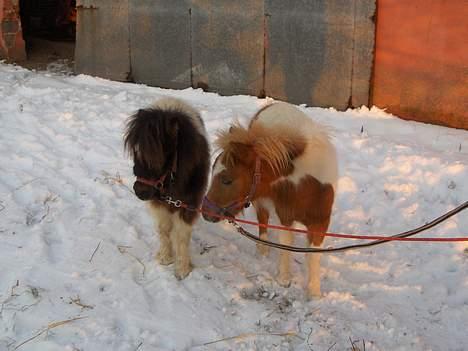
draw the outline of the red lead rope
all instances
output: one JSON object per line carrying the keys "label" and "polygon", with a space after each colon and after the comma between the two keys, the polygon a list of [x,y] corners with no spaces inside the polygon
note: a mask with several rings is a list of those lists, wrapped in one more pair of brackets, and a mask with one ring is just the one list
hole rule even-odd
{"label": "red lead rope", "polygon": [[[389,236],[367,235],[342,234],[340,233],[325,233],[325,236],[340,238],[353,239],[378,240],[389,241],[401,241],[424,242],[464,242],[468,241],[468,237],[433,237],[417,238],[407,237]],[[278,225],[263,224],[253,221],[237,218],[233,218],[221,215],[208,211],[204,211],[200,208],[195,209],[190,207],[183,203],[180,206],[180,207],[201,213],[204,213],[222,220],[228,220],[240,223],[252,225],[260,227],[307,234],[307,230],[282,226]],[[432,223],[441,218],[436,224],[441,222],[451,216],[467,208],[468,208],[468,201],[455,209],[431,222]]]}

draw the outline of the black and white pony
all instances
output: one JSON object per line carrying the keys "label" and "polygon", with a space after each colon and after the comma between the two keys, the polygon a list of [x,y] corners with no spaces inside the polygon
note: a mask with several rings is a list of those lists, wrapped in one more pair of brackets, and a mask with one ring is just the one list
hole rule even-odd
{"label": "black and white pony", "polygon": [[209,147],[203,122],[198,112],[192,107],[181,100],[173,98],[163,98],[147,108],[141,109],[129,118],[124,137],[125,150],[133,157],[134,163],[133,171],[136,178],[133,188],[137,197],[142,200],[147,201],[150,212],[155,220],[155,227],[160,237],[160,248],[156,258],[161,265],[168,265],[175,262],[175,276],[179,279],[185,278],[192,269],[189,248],[191,238],[192,226],[197,218],[198,214],[185,208],[176,207],[165,202],[169,197],[175,200],[179,200],[193,208],[198,208],[201,204],[208,180],[210,158]]}

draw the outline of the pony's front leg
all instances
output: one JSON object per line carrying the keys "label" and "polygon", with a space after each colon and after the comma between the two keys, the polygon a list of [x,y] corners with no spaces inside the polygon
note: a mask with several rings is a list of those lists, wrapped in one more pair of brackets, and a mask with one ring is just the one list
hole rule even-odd
{"label": "pony's front leg", "polygon": [[151,213],[154,218],[155,226],[156,231],[159,232],[160,243],[160,247],[158,252],[156,255],[156,259],[160,264],[165,265],[173,264],[174,260],[173,249],[170,237],[173,225],[172,220],[173,215],[165,208],[161,206],[156,206],[150,203],[149,208]]}
{"label": "pony's front leg", "polygon": [[[309,298],[313,299],[317,299],[321,297],[320,269],[321,253],[307,253],[308,275],[307,290]],[[310,247],[320,248],[323,242],[325,230],[321,227],[319,227],[320,231],[316,231],[317,228],[314,226],[309,226],[308,229],[309,231],[308,236]],[[328,224],[323,227],[327,228]]]}
{"label": "pony's front leg", "polygon": [[[269,216],[269,212],[264,208],[257,204],[254,204],[255,209],[256,211],[258,222],[261,224],[268,224]],[[270,251],[268,246],[261,244],[257,243],[257,251],[260,255],[264,256],[268,256],[269,252]],[[259,226],[259,238],[263,240],[267,240],[268,238],[268,231],[266,227]]]}
{"label": "pony's front leg", "polygon": [[[320,298],[321,296],[320,270],[321,253],[308,253],[307,256],[308,268],[308,272],[309,276],[308,277],[307,290],[309,298],[316,299]],[[319,248],[321,246],[314,246],[315,248]]]}
{"label": "pony's front leg", "polygon": [[173,229],[171,234],[172,244],[175,251],[175,275],[177,279],[182,280],[191,272],[192,268],[191,260],[190,255],[190,243],[191,239],[192,225],[187,223],[180,217],[179,213],[174,214]]}
{"label": "pony's front leg", "polygon": [[[284,287],[289,287],[291,283],[290,270],[290,252],[285,250],[280,250],[279,257],[279,266],[277,280],[280,285]],[[291,246],[294,239],[294,235],[290,230],[285,232],[279,232],[279,240],[280,244]]]}

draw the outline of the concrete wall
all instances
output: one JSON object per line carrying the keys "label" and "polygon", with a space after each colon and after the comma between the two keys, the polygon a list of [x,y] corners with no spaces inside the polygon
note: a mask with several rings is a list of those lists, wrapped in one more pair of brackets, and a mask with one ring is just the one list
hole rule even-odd
{"label": "concrete wall", "polygon": [[225,95],[240,94],[260,95],[264,89],[263,69],[264,41],[264,7],[263,0],[192,0],[191,5],[191,26],[192,70],[192,83],[195,87],[200,86],[210,91],[215,91]]}
{"label": "concrete wall", "polygon": [[130,49],[132,67],[132,77],[135,81],[151,85],[177,89],[184,88],[191,86],[191,76],[190,5],[189,1],[181,0],[176,1],[170,0],[142,0],[140,1],[130,1],[129,10]]}
{"label": "concrete wall", "polygon": [[293,102],[326,107],[331,106],[341,109],[368,104],[373,57],[375,0],[177,0],[78,0],[76,67],[78,72],[120,80],[131,80],[157,86],[171,88],[199,87],[225,95],[239,94],[264,95]]}
{"label": "concrete wall", "polygon": [[0,59],[6,59],[9,61],[21,61],[26,59],[25,44],[22,35],[21,23],[19,15],[19,0],[0,0]]}
{"label": "concrete wall", "polygon": [[363,0],[348,1],[344,0],[312,1],[308,0],[265,0],[267,45],[266,49],[266,65],[265,86],[266,94],[296,103],[308,103],[315,106],[327,107],[332,106],[342,110],[350,106],[368,105],[369,85],[372,68],[374,41],[374,22],[375,2]]}
{"label": "concrete wall", "polygon": [[75,56],[76,66],[75,68],[77,72],[97,76],[114,80],[125,81],[129,79],[131,70],[130,65],[129,31],[128,18],[129,5],[127,0],[77,0],[77,23]]}

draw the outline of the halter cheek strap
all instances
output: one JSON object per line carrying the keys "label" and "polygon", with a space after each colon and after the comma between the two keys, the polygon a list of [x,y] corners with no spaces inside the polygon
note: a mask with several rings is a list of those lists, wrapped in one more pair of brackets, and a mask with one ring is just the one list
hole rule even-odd
{"label": "halter cheek strap", "polygon": [[261,161],[259,157],[256,158],[255,168],[252,185],[249,193],[246,199],[245,200],[245,204],[249,206],[255,194],[257,187],[257,186],[260,182],[261,178]]}
{"label": "halter cheek strap", "polygon": [[230,212],[243,208],[249,207],[254,196],[258,185],[261,179],[261,161],[259,157],[257,157],[255,163],[255,169],[252,184],[249,192],[243,199],[235,201],[225,207],[220,207],[205,196],[203,202],[204,206],[223,214],[230,215]]}

